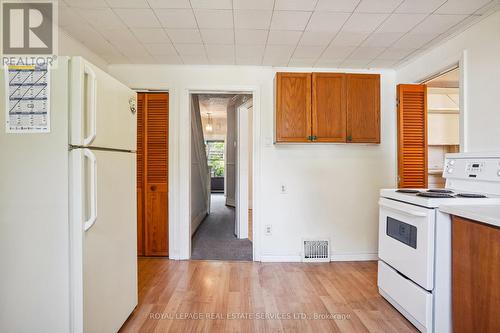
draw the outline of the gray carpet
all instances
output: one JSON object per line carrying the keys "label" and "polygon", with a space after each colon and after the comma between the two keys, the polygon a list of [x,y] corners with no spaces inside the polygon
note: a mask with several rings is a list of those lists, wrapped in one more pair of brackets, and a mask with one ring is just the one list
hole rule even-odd
{"label": "gray carpet", "polygon": [[211,199],[211,213],[202,222],[193,237],[192,242],[192,254],[191,259],[220,260],[233,260],[252,261],[252,243],[247,239],[237,239],[234,233],[235,209],[231,207],[225,206],[225,198],[223,194],[212,194]]}

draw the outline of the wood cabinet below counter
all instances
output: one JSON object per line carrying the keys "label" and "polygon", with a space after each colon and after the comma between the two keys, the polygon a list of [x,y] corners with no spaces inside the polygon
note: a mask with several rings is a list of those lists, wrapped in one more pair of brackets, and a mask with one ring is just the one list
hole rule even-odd
{"label": "wood cabinet below counter", "polygon": [[500,308],[500,228],[459,217],[453,215],[452,236],[452,296],[453,332],[457,333],[466,332],[500,332],[500,317],[498,312]]}
{"label": "wood cabinet below counter", "polygon": [[380,75],[376,74],[315,73],[282,73],[276,73],[276,91],[275,130],[277,143],[298,142],[355,143],[380,143]]}

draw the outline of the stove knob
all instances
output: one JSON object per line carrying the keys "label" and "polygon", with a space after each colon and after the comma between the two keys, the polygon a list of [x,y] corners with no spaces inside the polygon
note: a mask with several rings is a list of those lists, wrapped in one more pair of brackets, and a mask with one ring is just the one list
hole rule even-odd
{"label": "stove knob", "polygon": [[500,176],[500,170],[498,170],[497,175]]}
{"label": "stove knob", "polygon": [[448,173],[452,173],[453,172],[453,168],[448,168]]}
{"label": "stove knob", "polygon": [[455,160],[450,160],[449,163],[450,165],[454,165],[455,164]]}

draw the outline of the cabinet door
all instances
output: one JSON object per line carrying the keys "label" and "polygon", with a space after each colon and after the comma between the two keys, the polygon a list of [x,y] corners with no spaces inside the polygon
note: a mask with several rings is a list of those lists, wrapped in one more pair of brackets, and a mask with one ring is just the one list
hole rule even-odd
{"label": "cabinet door", "polygon": [[398,186],[402,188],[427,188],[428,184],[428,157],[427,134],[427,89],[425,85],[406,84],[402,84],[397,87],[398,108],[397,112],[398,124]]}
{"label": "cabinet door", "polygon": [[346,78],[345,74],[333,73],[312,73],[312,90],[313,94],[312,107],[312,133],[314,141],[323,142],[346,142]]}
{"label": "cabinet door", "polygon": [[151,93],[146,95],[145,110],[145,142],[144,153],[145,166],[144,164],[145,182],[144,192],[145,198],[144,229],[145,239],[145,255],[150,256],[164,256],[168,255],[168,197],[167,193],[168,183],[168,93]]}
{"label": "cabinet door", "polygon": [[380,143],[380,75],[376,74],[346,74],[347,96],[347,142],[362,143]]}
{"label": "cabinet door", "polygon": [[309,142],[311,134],[311,73],[277,73],[276,80],[276,142]]}
{"label": "cabinet door", "polygon": [[452,227],[452,304],[453,332],[459,333],[466,332],[500,332],[500,318],[499,314],[500,304],[500,228],[480,223],[454,216]]}

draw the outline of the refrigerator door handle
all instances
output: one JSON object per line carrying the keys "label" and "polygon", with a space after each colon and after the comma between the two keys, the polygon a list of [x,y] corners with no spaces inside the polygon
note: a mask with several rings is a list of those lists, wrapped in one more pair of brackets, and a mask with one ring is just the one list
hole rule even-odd
{"label": "refrigerator door handle", "polygon": [[88,219],[84,223],[84,231],[88,231],[95,223],[97,219],[97,161],[95,156],[90,149],[83,149],[84,156],[89,159],[91,163],[90,176],[90,215]]}
{"label": "refrigerator door handle", "polygon": [[88,98],[88,102],[89,108],[88,112],[89,120],[89,136],[83,139],[83,145],[85,146],[90,145],[97,135],[96,130],[97,114],[96,116],[97,108],[97,79],[95,73],[89,65],[85,64],[84,67],[84,75],[87,75],[89,84],[88,90],[86,90],[86,94],[85,98]]}

